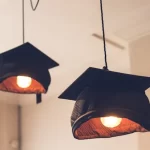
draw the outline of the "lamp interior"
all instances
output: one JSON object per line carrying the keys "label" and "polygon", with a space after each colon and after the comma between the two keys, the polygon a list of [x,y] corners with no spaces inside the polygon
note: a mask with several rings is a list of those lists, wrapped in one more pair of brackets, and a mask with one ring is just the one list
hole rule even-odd
{"label": "lamp interior", "polygon": [[42,85],[37,81],[35,79],[31,78],[32,80],[31,84],[30,86],[26,88],[22,88],[17,85],[17,76],[11,76],[13,77],[9,77],[4,80],[0,83],[0,90],[9,92],[20,93],[45,93],[46,91]]}
{"label": "lamp interior", "polygon": [[93,118],[82,124],[81,125],[80,127],[75,130],[74,134],[75,138],[79,139],[83,139],[100,138],[108,138],[122,135],[129,134],[136,132],[146,132],[147,130],[143,127],[137,123],[126,118],[122,118],[121,124],[116,127],[112,128],[105,127],[100,120],[100,116],[99,118]]}

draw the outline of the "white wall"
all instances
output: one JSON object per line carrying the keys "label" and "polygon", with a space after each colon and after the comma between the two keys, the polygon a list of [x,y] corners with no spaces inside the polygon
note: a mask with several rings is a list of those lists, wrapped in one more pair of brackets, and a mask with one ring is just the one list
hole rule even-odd
{"label": "white wall", "polygon": [[136,150],[138,149],[137,144],[138,146],[138,138],[137,134],[108,139],[100,139],[88,140],[80,141],[73,138],[71,130],[70,121],[70,114],[71,114],[74,102],[57,99],[50,99],[50,97],[49,96],[49,100],[42,103],[43,104],[36,105],[24,106],[22,109],[22,148],[21,150],[91,150],[97,148],[95,149],[106,150]]}
{"label": "white wall", "polygon": [[15,140],[18,140],[18,133],[19,135],[18,130],[18,106],[16,105],[6,104],[0,103],[0,150],[14,150],[11,146],[11,142]]}

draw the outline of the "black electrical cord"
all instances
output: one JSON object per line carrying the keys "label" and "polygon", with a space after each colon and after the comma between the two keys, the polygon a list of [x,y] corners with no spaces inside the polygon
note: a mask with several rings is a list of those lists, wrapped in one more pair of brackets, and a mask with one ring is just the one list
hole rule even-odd
{"label": "black electrical cord", "polygon": [[25,43],[25,20],[24,17],[25,19],[24,10],[24,0],[22,0],[22,31],[23,39],[23,43]]}
{"label": "black electrical cord", "polygon": [[32,10],[35,11],[40,1],[41,0],[38,0],[34,8],[32,0],[30,0]]}
{"label": "black electrical cord", "polygon": [[104,53],[105,66],[103,68],[107,70],[108,70],[107,58],[106,45],[105,33],[104,24],[103,11],[103,7],[102,0],[100,0],[100,4],[101,16],[102,29],[103,37]]}
{"label": "black electrical cord", "polygon": [[[24,7],[25,9],[24,0],[22,0],[22,31],[23,39],[23,43],[25,43],[25,12]],[[40,1],[41,0],[38,0],[34,8],[32,0],[30,0],[31,7],[34,12],[36,10],[38,5]]]}

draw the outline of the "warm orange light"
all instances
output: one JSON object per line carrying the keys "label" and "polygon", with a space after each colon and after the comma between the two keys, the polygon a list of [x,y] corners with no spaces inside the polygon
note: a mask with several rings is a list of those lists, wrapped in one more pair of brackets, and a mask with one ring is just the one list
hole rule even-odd
{"label": "warm orange light", "polygon": [[108,117],[101,117],[100,119],[103,125],[109,128],[113,128],[118,126],[118,124],[119,126],[122,120],[122,118],[114,117],[115,116],[110,116]]}
{"label": "warm orange light", "polygon": [[21,88],[27,88],[31,85],[32,79],[30,77],[26,76],[17,76],[17,85]]}

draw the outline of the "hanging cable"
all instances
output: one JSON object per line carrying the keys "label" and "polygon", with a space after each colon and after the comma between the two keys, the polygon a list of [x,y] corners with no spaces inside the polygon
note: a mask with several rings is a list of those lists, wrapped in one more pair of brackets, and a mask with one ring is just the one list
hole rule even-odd
{"label": "hanging cable", "polygon": [[100,4],[101,16],[102,29],[103,37],[104,53],[104,57],[105,63],[104,69],[108,70],[107,58],[106,45],[105,33],[104,24],[103,11],[103,7],[102,0],[100,0]]}
{"label": "hanging cable", "polygon": [[34,1],[30,0],[32,10],[35,11],[40,1],[41,0],[38,0],[34,8],[33,3],[33,2]]}
{"label": "hanging cable", "polygon": [[[22,31],[23,41],[23,45],[25,42],[25,9],[24,11],[25,5],[24,0],[22,0]],[[41,0],[38,0],[34,8],[32,0],[30,0],[31,7],[34,12],[36,10],[38,5],[40,1]]]}
{"label": "hanging cable", "polygon": [[23,42],[24,45],[25,41],[25,20],[24,17],[25,19],[24,10],[24,0],[22,0],[22,28]]}

